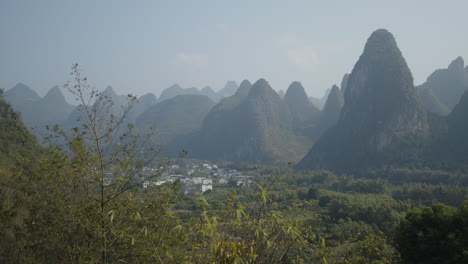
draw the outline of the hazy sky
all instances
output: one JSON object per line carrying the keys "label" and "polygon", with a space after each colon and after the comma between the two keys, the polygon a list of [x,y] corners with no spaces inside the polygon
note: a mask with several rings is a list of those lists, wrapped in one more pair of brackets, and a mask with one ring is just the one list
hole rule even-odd
{"label": "hazy sky", "polygon": [[367,38],[375,29],[385,28],[393,33],[402,52],[412,71],[416,84],[421,84],[434,69],[444,68],[459,55],[468,60],[468,1],[312,1],[198,0],[186,1],[74,0],[0,0],[0,87],[8,89],[21,81],[43,95],[51,86],[64,84],[69,78],[71,64],[78,62],[91,83],[100,89],[112,84],[117,93],[132,93],[137,95],[152,92],[158,95],[165,88],[176,82],[185,87],[210,85],[215,91],[221,89],[227,80],[241,81],[246,78],[253,82],[260,78],[266,78],[275,90],[286,89],[292,81],[300,80],[310,95],[320,96],[335,83],[339,84],[344,73],[350,72],[362,51]]}

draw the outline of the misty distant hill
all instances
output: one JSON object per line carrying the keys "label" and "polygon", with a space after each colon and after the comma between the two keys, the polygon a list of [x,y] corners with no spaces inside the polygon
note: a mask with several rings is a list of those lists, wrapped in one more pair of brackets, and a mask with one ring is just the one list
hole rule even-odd
{"label": "misty distant hill", "polygon": [[278,91],[278,95],[279,95],[281,99],[284,99],[285,94],[284,89],[283,91],[282,89]]}
{"label": "misty distant hill", "polygon": [[283,163],[300,159],[311,144],[307,138],[298,136],[293,132],[293,119],[288,107],[264,79],[260,79],[251,86],[248,81],[242,82],[236,94],[224,99],[213,108],[204,120],[203,125],[198,137],[193,142],[193,157],[215,160],[225,160],[239,162],[247,162],[267,164]]}
{"label": "misty distant hill", "polygon": [[464,62],[462,57],[458,57],[453,61],[451,62],[447,69],[439,69],[432,73],[427,79],[425,83],[418,87],[418,91],[421,97],[421,101],[428,110],[439,115],[445,115],[449,114],[458,102],[465,91],[468,90],[468,72],[464,67]]}
{"label": "misty distant hill", "polygon": [[317,108],[321,110],[324,106],[328,97],[328,96],[331,91],[331,89],[326,89],[324,94],[321,98],[309,97],[309,99]]}
{"label": "misty distant hill", "polygon": [[164,100],[149,108],[136,119],[135,126],[141,133],[145,134],[154,132],[154,136],[152,139],[154,144],[161,144],[172,153],[176,153],[182,151],[185,147],[186,142],[191,138],[192,134],[200,129],[204,118],[210,110],[215,104],[211,99],[203,95],[198,95],[189,94],[185,95],[179,95],[170,99]]}
{"label": "misty distant hill", "polygon": [[317,124],[321,114],[321,112],[309,99],[306,93],[304,88],[300,82],[294,81],[288,88],[284,97],[283,101],[287,106],[292,116],[293,126],[294,130],[298,133],[313,138],[314,133],[313,131],[317,128]]}
{"label": "misty distant hill", "polygon": [[6,92],[5,93],[5,99],[10,102],[15,110],[16,111],[21,113],[22,119],[27,126],[34,129],[33,130],[39,137],[44,131],[44,127],[47,125],[51,125],[60,124],[67,119],[69,115],[73,110],[74,107],[66,101],[59,87],[55,86],[49,90],[45,96],[41,98],[30,88],[23,84],[19,83],[14,87]]}
{"label": "misty distant hill", "polygon": [[222,98],[229,97],[235,94],[239,86],[238,85],[235,81],[228,81],[225,85],[217,94],[218,101],[222,99]]}
{"label": "misty distant hill", "polygon": [[[124,120],[124,124],[130,124],[135,123],[136,119],[143,113],[158,102],[157,97],[151,93],[146,94],[138,98],[133,103],[128,95],[118,95],[110,85],[105,90],[101,92],[101,101],[90,105],[91,112],[93,108],[103,108],[100,113],[109,117],[102,120],[109,123],[111,114],[116,118],[120,118],[126,112],[126,116]],[[81,104],[73,108],[73,109],[66,119],[60,125],[67,131],[75,127],[79,127],[84,124],[85,112]],[[124,129],[120,132],[123,133]]]}
{"label": "misty distant hill", "polygon": [[326,103],[322,110],[319,122],[318,123],[317,128],[314,132],[318,135],[320,135],[327,130],[332,127],[338,122],[344,102],[343,90],[334,85],[331,89],[331,91],[328,96]]}
{"label": "misty distant hill", "polygon": [[228,81],[224,87],[220,91],[216,92],[210,87],[206,86],[200,90],[194,87],[190,88],[182,88],[177,83],[163,90],[160,96],[159,100],[161,101],[169,99],[174,97],[178,95],[185,95],[189,94],[200,95],[204,95],[208,97],[212,100],[216,102],[220,101],[223,98],[231,96],[235,93],[238,87],[237,83],[234,81]]}
{"label": "misty distant hill", "polygon": [[23,106],[32,102],[39,101],[41,98],[36,92],[29,87],[22,83],[19,83],[15,85],[15,86],[8,90],[4,92],[4,96],[5,100],[6,100],[12,104],[16,105],[16,107]]}

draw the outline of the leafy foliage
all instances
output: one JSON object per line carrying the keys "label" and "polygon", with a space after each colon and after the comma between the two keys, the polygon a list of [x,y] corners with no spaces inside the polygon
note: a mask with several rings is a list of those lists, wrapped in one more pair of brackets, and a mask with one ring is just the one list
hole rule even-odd
{"label": "leafy foliage", "polygon": [[408,212],[405,218],[398,227],[395,240],[398,250],[404,263],[464,263],[468,261],[466,250],[468,246],[466,239],[468,228],[468,205],[465,201],[458,209],[440,204],[436,204],[430,207],[419,208]]}
{"label": "leafy foliage", "polygon": [[16,112],[12,109],[11,105],[6,102],[3,97],[3,91],[0,90],[0,168],[10,167],[15,164],[17,158],[20,157],[28,159],[32,159],[39,154],[39,147],[34,136],[30,132],[22,123],[20,114]]}

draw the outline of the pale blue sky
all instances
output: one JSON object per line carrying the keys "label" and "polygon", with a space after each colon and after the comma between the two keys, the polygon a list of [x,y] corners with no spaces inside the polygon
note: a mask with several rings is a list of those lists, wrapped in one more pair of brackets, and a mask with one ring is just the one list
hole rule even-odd
{"label": "pale blue sky", "polygon": [[0,0],[0,87],[8,89],[19,82],[23,82],[43,95],[51,86],[63,84],[70,78],[68,74],[73,63],[78,62],[91,83],[100,89],[111,84],[118,93],[132,93],[138,96],[151,91],[157,95],[165,88],[176,82],[185,87],[209,85],[217,91],[229,80],[241,81],[246,78],[253,82],[260,78],[266,78],[275,90],[286,89],[291,82],[297,80],[302,82],[309,95],[320,96],[335,83],[339,84],[344,73],[350,72],[362,51],[367,38],[375,29],[386,28],[393,33],[412,71],[416,84],[422,83],[433,70],[445,67],[459,55],[468,60],[468,1],[286,1],[243,1],[199,0],[187,1],[169,0],[165,1],[83,0]]}

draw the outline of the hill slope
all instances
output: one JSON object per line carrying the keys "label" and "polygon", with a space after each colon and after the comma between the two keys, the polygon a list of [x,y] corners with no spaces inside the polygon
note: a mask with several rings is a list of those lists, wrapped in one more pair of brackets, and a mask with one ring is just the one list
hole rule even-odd
{"label": "hill slope", "polygon": [[243,82],[235,95],[225,99],[212,109],[205,119],[201,130],[194,145],[194,157],[203,158],[220,161],[225,160],[239,162],[247,162],[267,164],[274,164],[279,162],[296,161],[304,155],[307,147],[311,145],[305,138],[296,136],[292,130],[292,117],[287,106],[283,102],[279,96],[264,79],[259,79],[251,88],[247,81]]}
{"label": "hill slope", "polygon": [[155,135],[153,142],[156,144],[162,144],[173,153],[180,152],[185,146],[187,140],[191,139],[192,134],[200,129],[203,120],[215,103],[206,96],[200,95],[178,95],[178,96],[162,101],[151,107],[138,117],[135,124],[138,130],[146,133],[151,132],[150,129],[154,129]]}
{"label": "hill slope", "polygon": [[6,168],[14,164],[16,160],[19,156],[31,159],[38,153],[38,146],[34,137],[22,122],[19,114],[14,111],[10,104],[5,101],[3,97],[3,91],[0,89],[0,168]]}
{"label": "hill slope", "polygon": [[295,130],[299,133],[306,135],[311,135],[313,130],[314,130],[317,122],[320,115],[320,111],[309,99],[301,83],[296,81],[291,84],[288,88],[285,95],[283,100],[288,107],[291,114],[293,118],[293,125]]}

